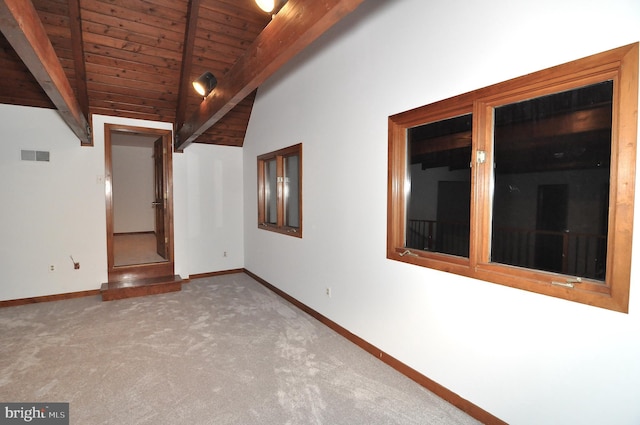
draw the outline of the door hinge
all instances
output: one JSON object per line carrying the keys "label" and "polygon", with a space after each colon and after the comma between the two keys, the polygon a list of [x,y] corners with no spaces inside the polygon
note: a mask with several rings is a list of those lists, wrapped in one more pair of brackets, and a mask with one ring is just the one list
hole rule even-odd
{"label": "door hinge", "polygon": [[481,150],[477,150],[476,153],[476,163],[480,164],[484,164],[486,161],[486,151]]}

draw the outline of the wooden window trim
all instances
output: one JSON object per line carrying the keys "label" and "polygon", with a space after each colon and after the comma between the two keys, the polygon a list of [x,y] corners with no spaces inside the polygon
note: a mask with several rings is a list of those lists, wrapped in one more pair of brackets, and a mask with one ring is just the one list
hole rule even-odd
{"label": "wooden window trim", "polygon": [[[300,238],[302,238],[302,173],[302,143],[285,148],[257,156],[258,176],[258,228]],[[284,181],[278,181],[276,193],[277,217],[277,223],[274,224],[266,222],[266,184],[264,176],[265,166],[265,162],[276,159],[276,173],[278,177],[284,177],[284,159],[290,156],[298,156],[299,160],[298,179],[299,194],[298,199],[299,223],[299,227],[286,226],[284,222],[285,201],[284,190]]]}
{"label": "wooden window trim", "polygon": [[[517,78],[394,115],[389,117],[387,258],[434,269],[453,273],[620,312],[628,312],[634,209],[638,113],[638,43],[629,45]],[[495,107],[596,83],[605,80],[614,80],[608,238],[605,283],[587,279],[571,288],[559,286],[551,283],[569,277],[564,275],[490,262],[493,145],[492,112]],[[405,248],[406,192],[408,180],[407,155],[407,129],[419,125],[473,112],[472,159],[478,150],[484,150],[487,155],[485,164],[472,163],[471,202],[469,258]]]}

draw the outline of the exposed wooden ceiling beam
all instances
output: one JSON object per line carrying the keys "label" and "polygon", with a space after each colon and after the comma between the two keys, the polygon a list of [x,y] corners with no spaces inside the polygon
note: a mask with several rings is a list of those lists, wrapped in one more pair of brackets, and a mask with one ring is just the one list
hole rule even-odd
{"label": "exposed wooden ceiling beam", "polygon": [[189,0],[185,33],[184,44],[178,95],[175,124],[177,130],[183,125],[186,119],[186,112],[188,101],[188,95],[191,84],[190,78],[192,69],[193,59],[193,53],[197,28],[197,23],[201,0]]}
{"label": "exposed wooden ceiling beam", "polygon": [[326,31],[361,4],[365,0],[289,0],[253,43],[246,52],[219,81],[215,91],[202,102],[199,108],[183,126],[176,135],[175,148],[179,150],[183,149],[194,141],[282,66]]}
{"label": "exposed wooden ceiling beam", "polygon": [[62,118],[80,140],[83,145],[92,145],[88,122],[74,93],[43,25],[31,0],[0,0],[0,29],[13,48],[36,79],[57,109]]}

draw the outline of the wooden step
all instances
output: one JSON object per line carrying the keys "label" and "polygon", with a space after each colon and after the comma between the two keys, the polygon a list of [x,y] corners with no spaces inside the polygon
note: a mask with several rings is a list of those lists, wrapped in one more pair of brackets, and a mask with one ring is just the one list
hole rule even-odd
{"label": "wooden step", "polygon": [[178,274],[171,276],[166,276],[135,280],[131,281],[107,282],[101,285],[101,293],[103,301],[108,301],[149,295],[153,295],[166,293],[180,291],[182,286],[183,280]]}

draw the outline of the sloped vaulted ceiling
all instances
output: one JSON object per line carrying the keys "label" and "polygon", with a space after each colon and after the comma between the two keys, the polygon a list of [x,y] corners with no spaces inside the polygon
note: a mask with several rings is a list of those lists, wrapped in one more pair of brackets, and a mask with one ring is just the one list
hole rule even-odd
{"label": "sloped vaulted ceiling", "polygon": [[[0,0],[0,103],[57,109],[83,143],[92,143],[88,125],[90,113],[175,123],[177,149],[194,142],[234,146],[242,146],[256,90],[269,76],[333,25],[357,7],[363,0],[289,0],[273,19],[258,8],[253,0]],[[190,82],[206,71],[210,71],[219,79],[216,91],[204,100],[192,90]]]}

